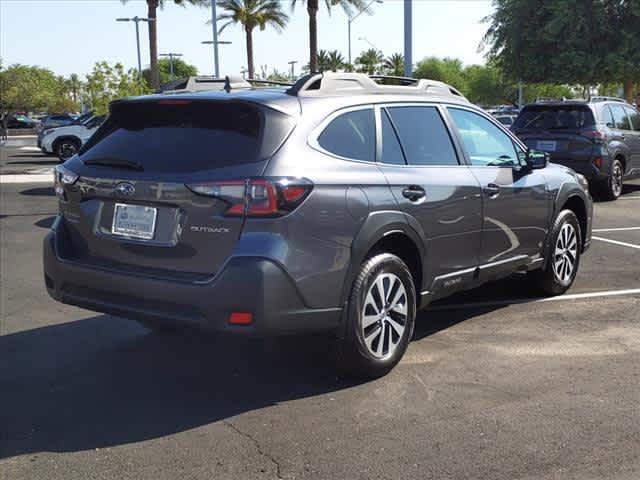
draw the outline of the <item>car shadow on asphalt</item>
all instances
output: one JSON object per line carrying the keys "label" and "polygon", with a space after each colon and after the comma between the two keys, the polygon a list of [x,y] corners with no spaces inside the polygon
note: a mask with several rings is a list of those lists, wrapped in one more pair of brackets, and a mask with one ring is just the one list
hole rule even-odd
{"label": "car shadow on asphalt", "polygon": [[40,452],[71,452],[108,447],[158,438],[226,419],[245,412],[297,399],[320,395],[354,386],[360,382],[338,378],[327,360],[329,344],[324,337],[296,337],[262,340],[233,337],[219,337],[193,333],[165,334],[152,333],[132,321],[102,315],[16,333],[0,337],[0,459]]}
{"label": "car shadow on asphalt", "polygon": [[55,192],[53,187],[35,187],[37,188],[32,188],[20,191],[20,195],[33,196],[54,196]]}
{"label": "car shadow on asphalt", "polygon": [[50,216],[45,218],[44,218],[34,223],[34,226],[41,228],[48,229],[52,226],[56,218],[56,216]]}
{"label": "car shadow on asphalt", "polygon": [[[253,339],[217,336],[190,332],[167,334],[153,333],[131,321],[105,315],[15,333],[0,337],[0,422],[4,431],[0,433],[0,459],[45,451],[69,452],[108,447],[158,438],[226,419],[242,413],[297,399],[316,396],[352,387],[363,382],[337,377],[331,361],[331,343],[323,336],[287,337],[271,339]],[[414,339],[421,339],[478,315],[501,307],[495,306],[476,309],[425,311],[419,314]],[[450,298],[446,302],[461,302],[490,294],[486,288],[500,290],[506,296],[518,288],[511,279],[500,286],[485,287]]]}

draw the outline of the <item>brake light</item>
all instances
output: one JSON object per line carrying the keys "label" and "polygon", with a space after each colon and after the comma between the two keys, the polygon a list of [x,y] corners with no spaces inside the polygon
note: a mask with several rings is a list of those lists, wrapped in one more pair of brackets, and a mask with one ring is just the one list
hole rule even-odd
{"label": "brake light", "polygon": [[595,166],[599,169],[601,168],[602,162],[602,158],[600,157],[596,157],[593,162]]}
{"label": "brake light", "polygon": [[223,215],[227,216],[270,217],[276,217],[284,215],[294,210],[306,197],[312,189],[313,185],[309,180],[301,178],[271,177],[267,178],[254,178],[194,183],[186,185],[194,193],[205,196],[215,197],[227,202],[229,206]]}
{"label": "brake light", "polygon": [[189,100],[179,99],[161,99],[163,100],[158,100],[156,103],[160,105],[184,105],[192,103],[193,102]]}
{"label": "brake light", "polygon": [[59,165],[54,168],[53,172],[54,180],[54,190],[57,197],[64,201],[67,200],[64,187],[72,185],[78,180],[79,176],[69,169],[61,165]]}

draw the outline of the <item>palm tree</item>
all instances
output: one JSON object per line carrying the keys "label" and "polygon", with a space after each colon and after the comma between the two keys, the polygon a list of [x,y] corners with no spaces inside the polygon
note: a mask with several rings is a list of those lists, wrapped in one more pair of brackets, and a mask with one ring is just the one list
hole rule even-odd
{"label": "palm tree", "polygon": [[333,50],[328,53],[327,65],[328,69],[334,72],[341,69],[345,66],[345,60],[342,54],[337,50]]}
{"label": "palm tree", "polygon": [[[152,20],[148,22],[150,61],[151,81],[151,85],[154,90],[156,90],[160,88],[158,61],[157,28],[157,9],[162,8],[167,0],[146,0],[148,9],[147,18],[152,19]],[[210,4],[210,0],[172,0],[174,4],[184,6],[188,3],[194,5],[205,5]],[[130,0],[120,0],[124,3]]]}
{"label": "palm tree", "polygon": [[388,74],[395,76],[404,76],[404,56],[399,53],[395,53],[385,59],[383,65]]}
{"label": "palm tree", "polygon": [[[319,0],[291,0],[293,9],[298,2],[306,4],[309,17],[309,37],[310,59],[309,63],[311,72],[317,72],[319,66],[318,61],[317,38],[317,14],[319,7]],[[365,0],[323,0],[330,13],[332,7],[338,5],[342,7],[346,14],[350,16],[354,9],[358,11],[367,11],[367,5]]]}
{"label": "palm tree", "polygon": [[367,73],[372,76],[376,71],[378,66],[383,62],[384,58],[381,52],[380,52],[372,48],[362,53],[357,59],[356,57],[355,63],[361,67],[360,69],[363,73]]}
{"label": "palm tree", "polygon": [[[324,72],[330,69],[329,64],[329,53],[325,50],[321,49],[318,53],[318,71]],[[312,69],[309,70],[313,71]]]}
{"label": "palm tree", "polygon": [[285,27],[289,19],[288,15],[282,11],[280,2],[277,0],[218,0],[216,4],[227,12],[218,16],[218,20],[227,20],[229,21],[220,28],[220,32],[229,25],[235,23],[240,23],[243,27],[245,32],[247,53],[248,71],[249,78],[254,78],[253,44],[252,35],[253,30],[258,26],[263,31],[268,24],[280,32]]}
{"label": "palm tree", "polygon": [[77,74],[74,73],[70,75],[69,79],[67,81],[67,85],[72,97],[73,102],[77,104],[80,91],[82,84]]}

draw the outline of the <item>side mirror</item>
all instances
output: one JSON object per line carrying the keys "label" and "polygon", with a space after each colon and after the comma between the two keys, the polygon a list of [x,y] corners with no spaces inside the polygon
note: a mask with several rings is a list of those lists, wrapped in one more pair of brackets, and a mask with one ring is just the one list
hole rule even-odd
{"label": "side mirror", "polygon": [[543,169],[547,167],[549,163],[550,159],[550,155],[548,153],[534,150],[528,150],[526,160],[532,170],[539,169]]}
{"label": "side mirror", "polygon": [[611,129],[615,128],[615,125],[613,123],[609,122],[607,122],[606,125],[608,128],[613,128]]}

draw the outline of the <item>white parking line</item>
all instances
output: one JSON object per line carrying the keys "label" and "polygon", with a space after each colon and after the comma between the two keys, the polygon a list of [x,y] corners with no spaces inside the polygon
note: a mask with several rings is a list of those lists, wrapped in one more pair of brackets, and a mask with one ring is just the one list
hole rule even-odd
{"label": "white parking line", "polygon": [[627,231],[640,230],[640,227],[625,227],[621,228],[616,228],[594,229],[591,231],[596,232],[610,232],[623,231]]}
{"label": "white parking line", "polygon": [[636,249],[640,249],[640,245],[637,245],[625,242],[618,241],[595,236],[592,236],[592,239],[602,241],[604,242],[627,247]]}
{"label": "white parking line", "polygon": [[640,288],[634,289],[614,290],[565,295],[553,297],[534,298],[524,299],[509,299],[481,302],[475,302],[428,307],[426,311],[437,311],[459,309],[506,305],[514,304],[537,303],[572,300],[577,300],[613,296],[640,294]]}
{"label": "white parking line", "polygon": [[0,175],[0,184],[33,183],[49,183],[53,184],[53,180],[51,172],[46,174],[6,174]]}

